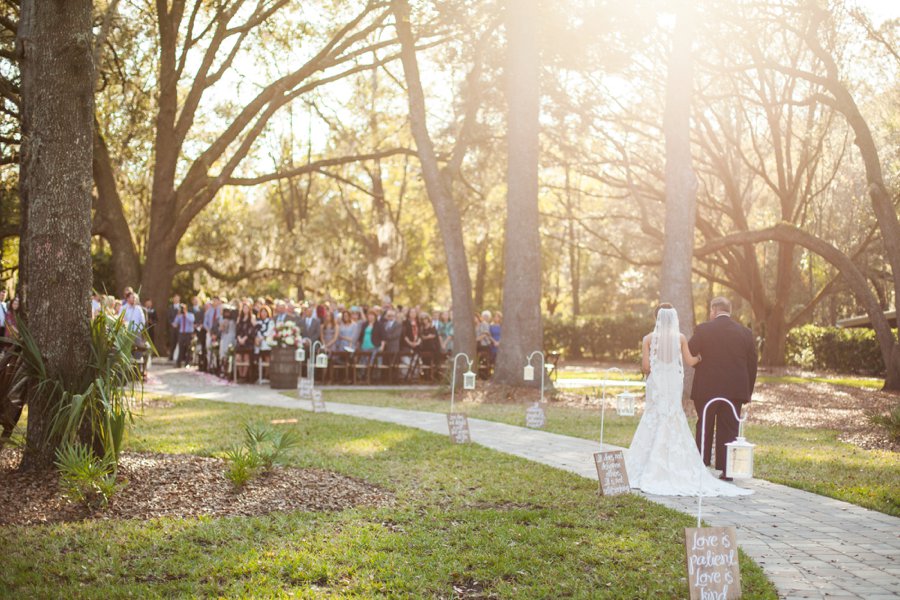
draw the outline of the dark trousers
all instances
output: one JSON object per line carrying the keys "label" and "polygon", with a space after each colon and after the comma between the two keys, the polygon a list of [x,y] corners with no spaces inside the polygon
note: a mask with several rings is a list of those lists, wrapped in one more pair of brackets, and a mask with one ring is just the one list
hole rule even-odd
{"label": "dark trousers", "polygon": [[191,344],[193,333],[191,332],[187,332],[183,333],[180,333],[178,339],[178,358],[176,366],[180,368],[182,364],[190,364],[192,359],[191,350]]}
{"label": "dark trousers", "polygon": [[[710,406],[706,412],[706,429],[704,446],[701,450],[701,440],[703,417],[703,410],[708,401],[702,401],[694,400],[694,404],[698,417],[696,428],[696,442],[698,449],[702,452],[704,464],[711,467],[711,460],[713,440],[715,436],[715,467],[725,473],[726,463],[726,444],[735,440],[739,430],[739,424],[730,406],[724,402],[717,402]],[[744,401],[733,401],[739,417]]]}
{"label": "dark trousers", "polygon": [[171,326],[169,329],[169,336],[168,340],[169,344],[169,358],[170,362],[174,357],[175,349],[179,341],[179,333],[177,327]]}

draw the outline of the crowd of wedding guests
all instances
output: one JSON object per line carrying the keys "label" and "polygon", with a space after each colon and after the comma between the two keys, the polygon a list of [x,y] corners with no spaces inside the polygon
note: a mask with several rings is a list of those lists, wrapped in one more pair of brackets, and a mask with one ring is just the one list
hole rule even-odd
{"label": "crowd of wedding guests", "polygon": [[[245,297],[229,301],[217,296],[204,300],[196,296],[185,302],[176,294],[163,313],[155,308],[151,300],[142,301],[132,288],[126,287],[121,298],[94,293],[91,300],[92,318],[102,313],[115,317],[121,316],[131,329],[141,332],[135,350],[147,355],[145,339],[152,340],[157,348],[167,345],[169,359],[179,367],[189,364],[226,376],[235,362],[240,379],[253,380],[258,361],[267,362],[270,351],[270,338],[278,322],[293,321],[299,329],[302,344],[309,350],[311,343],[318,340],[317,350],[339,360],[349,352],[357,356],[356,365],[372,365],[386,357],[403,356],[408,365],[414,357],[421,363],[431,365],[440,363],[453,352],[454,324],[451,311],[427,311],[418,306],[396,306],[390,303],[367,305],[347,305],[329,300],[318,302],[296,302],[290,299],[254,298]],[[476,342],[481,360],[492,363],[496,356],[501,336],[502,314],[486,311],[475,317]],[[0,336],[15,336],[19,316],[19,298],[7,299],[7,290],[0,286]]]}
{"label": "crowd of wedding guests", "polygon": [[[228,301],[217,296],[204,301],[195,296],[186,303],[176,294],[166,310],[165,321],[169,325],[165,334],[151,305],[146,306],[146,321],[158,346],[161,334],[167,336],[170,360],[179,366],[190,363],[194,356],[199,368],[227,375],[231,365],[236,363],[238,378],[254,381],[258,360],[267,363],[271,351],[270,337],[278,323],[291,320],[298,327],[302,343],[308,351],[313,342],[318,341],[317,351],[324,352],[340,361],[348,353],[354,353],[356,366],[371,366],[386,357],[403,357],[405,365],[416,364],[436,365],[453,351],[454,324],[451,311],[426,311],[417,306],[395,306],[391,303],[368,305],[346,305],[328,300],[321,302],[295,302],[291,299],[243,298]],[[492,362],[500,342],[502,314],[484,311],[475,323],[479,352]],[[132,292],[132,305],[140,306],[138,299]],[[128,296],[122,310],[128,310]]]}

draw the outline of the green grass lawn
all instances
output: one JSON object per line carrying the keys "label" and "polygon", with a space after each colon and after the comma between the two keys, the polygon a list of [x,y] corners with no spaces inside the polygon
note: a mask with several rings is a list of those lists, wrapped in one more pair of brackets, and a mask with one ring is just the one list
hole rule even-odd
{"label": "green grass lawn", "polygon": [[810,383],[826,383],[826,384],[878,390],[882,388],[884,384],[884,379],[880,378],[856,377],[826,376],[807,376],[803,377],[795,376],[775,376],[761,375],[758,379],[758,383],[795,383],[799,384]]}
{"label": "green grass lawn", "polygon": [[[867,450],[838,440],[839,431],[766,426],[749,423],[745,433],[748,440],[756,444],[755,476],[842,500],[900,517],[900,462],[895,452]],[[434,393],[355,391],[334,390],[325,392],[327,401],[367,404],[439,412],[448,412],[449,402]],[[599,441],[600,423],[599,409],[551,406],[546,407],[547,431]],[[522,404],[484,404],[465,403],[459,406],[472,417],[524,426],[526,405]],[[606,408],[604,442],[628,447],[641,416],[620,417]]]}
{"label": "green grass lawn", "polygon": [[[148,410],[128,439],[128,450],[217,455],[241,438],[244,421],[298,417],[295,429],[306,442],[289,456],[291,464],[332,469],[384,487],[396,496],[392,507],[354,509],[336,513],[291,513],[252,518],[159,519],[147,521],[97,521],[46,526],[0,528],[0,545],[4,550],[0,581],[0,597],[30,598],[217,597],[454,597],[453,584],[481,591],[481,597],[530,598],[684,598],[687,593],[684,569],[683,528],[692,526],[692,519],[635,496],[598,497],[595,482],[473,445],[455,446],[444,436],[348,417],[180,399],[174,408]],[[741,555],[744,598],[776,598],[775,591],[756,564]]]}

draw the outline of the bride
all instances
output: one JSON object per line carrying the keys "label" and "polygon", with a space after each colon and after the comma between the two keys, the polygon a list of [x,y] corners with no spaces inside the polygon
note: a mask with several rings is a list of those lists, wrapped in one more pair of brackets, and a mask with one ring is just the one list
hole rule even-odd
{"label": "bride", "polygon": [[685,336],[680,333],[677,313],[671,304],[663,303],[658,307],[655,330],[643,338],[642,357],[643,370],[650,373],[647,379],[645,410],[629,448],[625,453],[626,467],[631,486],[650,494],[681,496],[696,496],[702,491],[702,496],[735,496],[749,494],[753,492],[719,480],[704,466],[682,407],[684,364],[695,366],[702,358],[691,356]]}

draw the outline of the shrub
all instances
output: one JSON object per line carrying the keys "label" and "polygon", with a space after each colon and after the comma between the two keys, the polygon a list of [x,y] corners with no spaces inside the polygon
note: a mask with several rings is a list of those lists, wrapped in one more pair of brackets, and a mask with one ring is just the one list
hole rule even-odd
{"label": "shrub", "polygon": [[245,438],[243,445],[233,447],[224,455],[229,464],[226,476],[236,487],[241,487],[256,476],[261,468],[265,470],[271,469],[273,465],[281,462],[289,449],[299,446],[301,439],[294,431],[278,431],[266,425],[249,423],[244,426]]}
{"label": "shrub", "polygon": [[874,376],[884,375],[885,368],[880,349],[873,330],[867,329],[846,329],[834,327],[822,327],[810,324],[790,330],[787,340],[787,364],[804,368]]}
{"label": "shrub", "polygon": [[115,470],[127,426],[132,420],[130,401],[142,384],[140,369],[132,360],[132,350],[140,333],[130,330],[122,315],[112,317],[101,313],[91,323],[91,360],[79,380],[67,386],[49,370],[34,339],[24,324],[20,324],[18,340],[13,341],[13,351],[21,358],[14,385],[15,391],[30,389],[30,393],[44,397],[47,404],[54,407],[49,437],[61,440],[61,446],[72,445],[79,439],[96,441],[102,450],[103,460],[111,459]]}
{"label": "shrub", "polygon": [[641,339],[647,333],[653,329],[653,322],[648,318],[636,315],[602,316],[581,317],[575,320],[558,318],[552,318],[544,321],[544,345],[548,351],[559,351],[569,358],[580,358],[587,355],[595,359],[624,360],[633,360],[635,355],[639,355]]}
{"label": "shrub", "polygon": [[107,507],[112,497],[121,487],[116,482],[116,470],[115,459],[109,454],[103,458],[99,458],[85,445],[78,443],[63,444],[57,451],[55,463],[59,471],[64,495],[72,501],[80,503],[92,510]]}
{"label": "shrub", "polygon": [[259,465],[258,457],[248,450],[243,446],[235,446],[225,454],[225,458],[228,462],[228,468],[226,471],[226,476],[232,483],[236,487],[240,488],[253,478],[258,471]]}
{"label": "shrub", "polygon": [[870,422],[885,429],[891,440],[900,444],[900,401],[891,408],[887,415],[875,414],[869,415]]}

